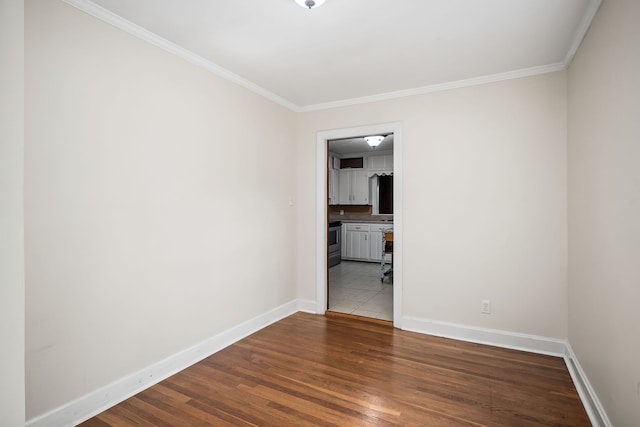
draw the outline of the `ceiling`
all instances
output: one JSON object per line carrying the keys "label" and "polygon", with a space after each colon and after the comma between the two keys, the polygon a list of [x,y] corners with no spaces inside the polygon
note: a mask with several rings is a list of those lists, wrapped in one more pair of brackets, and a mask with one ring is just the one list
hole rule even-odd
{"label": "ceiling", "polygon": [[352,154],[373,153],[371,152],[393,151],[394,134],[385,135],[385,137],[378,147],[373,148],[367,144],[363,137],[348,138],[329,140],[329,151],[333,153],[343,155]]}
{"label": "ceiling", "polygon": [[325,4],[313,10],[304,9],[291,0],[86,0],[63,0],[79,8],[296,111],[305,111],[427,92],[559,70],[567,67],[602,0],[327,0]]}

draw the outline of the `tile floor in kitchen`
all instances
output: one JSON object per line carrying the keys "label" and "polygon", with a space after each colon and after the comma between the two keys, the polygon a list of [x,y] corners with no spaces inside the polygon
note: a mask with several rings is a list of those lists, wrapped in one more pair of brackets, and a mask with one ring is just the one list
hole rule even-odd
{"label": "tile floor in kitchen", "polygon": [[385,320],[393,321],[393,288],[389,277],[385,278],[383,283],[380,282],[380,264],[375,263],[351,261],[343,261],[339,264],[329,269],[329,310],[333,311]]}

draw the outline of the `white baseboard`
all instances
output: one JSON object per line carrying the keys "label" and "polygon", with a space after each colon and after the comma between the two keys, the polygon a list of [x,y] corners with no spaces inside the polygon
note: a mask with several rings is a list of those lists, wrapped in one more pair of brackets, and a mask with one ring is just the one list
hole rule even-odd
{"label": "white baseboard", "polygon": [[582,402],[593,426],[600,427],[613,427],[578,361],[569,343],[565,340],[476,327],[404,316],[402,329],[415,332],[436,336],[477,343],[525,351],[535,353],[563,357]]}
{"label": "white baseboard", "polygon": [[[316,314],[316,301],[297,299],[240,324],[188,349],[112,383],[27,422],[26,427],[53,427],[74,426],[90,418],[213,354],[251,334],[298,311]],[[593,426],[612,427],[605,412],[569,344],[564,340],[468,326],[450,323],[410,317],[402,317],[402,329],[425,334],[554,356],[563,357]]]}
{"label": "white baseboard", "polygon": [[409,317],[403,317],[402,329],[410,331],[422,333],[430,335],[495,346],[561,357],[565,356],[566,341],[564,340],[491,329],[468,326],[438,321]]}
{"label": "white baseboard", "polygon": [[[30,420],[25,425],[29,427],[51,427],[74,426],[86,420],[169,377],[255,332],[298,311],[304,311],[315,312],[315,303],[303,300],[294,300],[227,330],[207,340],[103,387],[51,411]],[[312,310],[307,309],[312,306]]]}
{"label": "white baseboard", "polygon": [[297,303],[298,311],[314,314],[318,314],[317,311],[317,304],[315,301],[299,299],[298,298]]}
{"label": "white baseboard", "polygon": [[588,379],[569,343],[567,343],[564,358],[570,374],[593,426],[602,427],[613,427],[606,413]]}

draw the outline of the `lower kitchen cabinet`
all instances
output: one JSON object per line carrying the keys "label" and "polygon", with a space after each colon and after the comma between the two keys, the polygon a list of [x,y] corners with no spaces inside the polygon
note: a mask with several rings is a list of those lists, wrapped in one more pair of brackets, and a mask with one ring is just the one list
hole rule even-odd
{"label": "lower kitchen cabinet", "polygon": [[368,260],[370,257],[370,249],[369,228],[369,224],[346,224],[346,237],[345,241],[346,247],[346,258],[351,259]]}
{"label": "lower kitchen cabinet", "polygon": [[[382,255],[382,239],[384,230],[392,228],[394,224],[375,224],[353,223],[343,224],[343,252],[342,257],[346,259],[376,262],[380,262]],[[385,260],[391,263],[391,254],[385,254]]]}

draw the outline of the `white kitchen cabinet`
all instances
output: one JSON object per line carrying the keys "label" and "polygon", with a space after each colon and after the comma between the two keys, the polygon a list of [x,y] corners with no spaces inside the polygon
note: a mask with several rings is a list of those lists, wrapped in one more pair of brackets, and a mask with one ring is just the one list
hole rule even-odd
{"label": "white kitchen cabinet", "polygon": [[353,176],[352,180],[353,192],[353,204],[370,204],[369,197],[369,187],[367,173],[365,170],[355,170]]}
{"label": "white kitchen cabinet", "polygon": [[329,191],[328,197],[330,205],[336,205],[340,204],[340,170],[330,169],[329,172],[329,187],[328,191]]}
{"label": "white kitchen cabinet", "polygon": [[349,259],[355,259],[368,260],[370,257],[370,246],[369,225],[363,224],[347,224],[346,229],[346,252],[345,257]]}
{"label": "white kitchen cabinet", "polygon": [[339,176],[339,204],[348,205],[365,205],[370,204],[369,197],[369,186],[366,169],[341,169]]}
{"label": "white kitchen cabinet", "polygon": [[368,157],[368,168],[374,170],[393,170],[393,155],[384,155],[382,156],[372,156]]}
{"label": "white kitchen cabinet", "polygon": [[333,169],[338,170],[340,169],[340,160],[337,156],[333,155],[330,155],[329,158],[329,169]]}
{"label": "white kitchen cabinet", "polygon": [[[382,238],[384,230],[393,229],[393,223],[383,224],[347,223],[343,225],[343,235],[342,258],[356,260],[374,262],[380,262],[382,254]],[[392,254],[385,254],[385,262],[391,262]]]}
{"label": "white kitchen cabinet", "polygon": [[[370,227],[370,259],[376,261],[381,261],[382,253],[382,239],[384,230],[392,228],[392,225],[377,225],[372,224]],[[385,261],[391,262],[391,254],[389,253],[385,255]]]}
{"label": "white kitchen cabinet", "polygon": [[351,170],[341,170],[339,174],[340,179],[339,182],[339,204],[346,205],[351,204],[352,193],[351,188]]}

